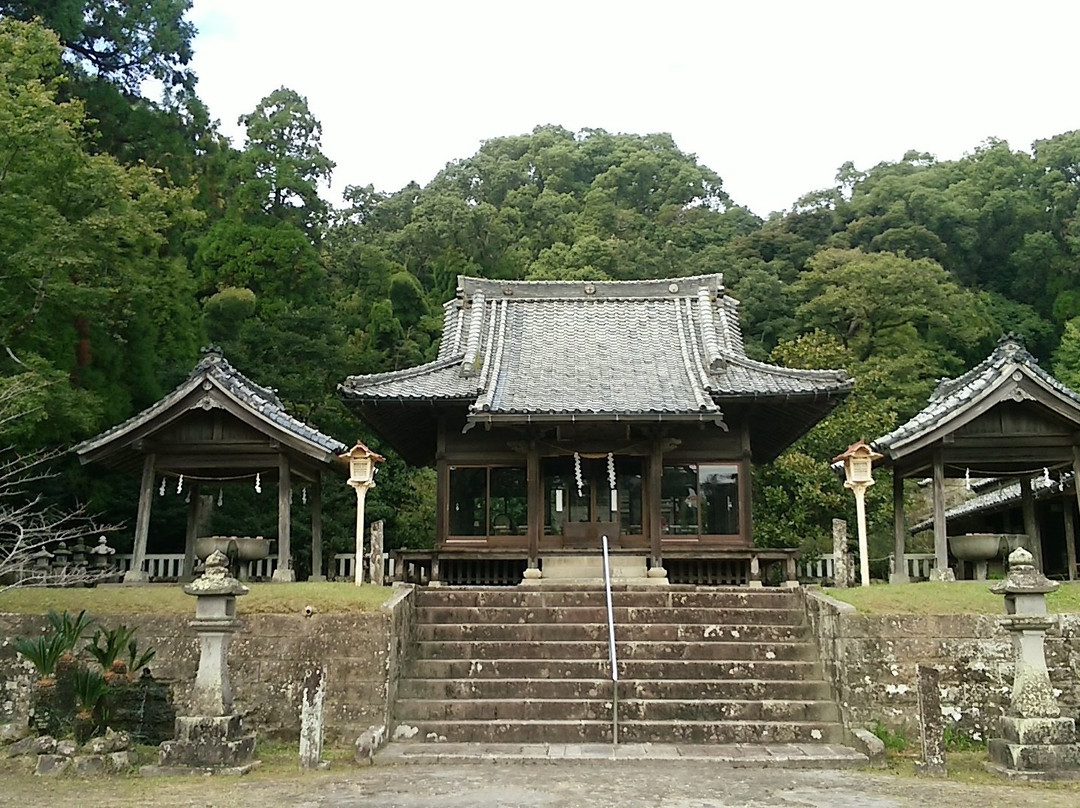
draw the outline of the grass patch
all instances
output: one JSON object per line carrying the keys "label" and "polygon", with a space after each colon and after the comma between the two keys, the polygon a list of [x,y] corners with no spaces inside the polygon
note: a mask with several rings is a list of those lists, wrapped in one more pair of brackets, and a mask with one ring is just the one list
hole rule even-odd
{"label": "grass patch", "polygon": [[[958,581],[954,582],[924,582],[905,584],[876,584],[869,587],[856,587],[844,589],[824,588],[825,594],[854,606],[864,614],[1004,614],[1004,599],[990,592],[989,587],[994,582]],[[1054,613],[1080,613],[1080,582],[1062,583],[1058,591],[1047,596],[1047,610]]]}
{"label": "grass patch", "polygon": [[[194,613],[195,598],[186,594],[179,584],[155,584],[136,587],[110,586],[64,589],[40,588],[10,589],[0,594],[0,612],[24,614],[43,614],[50,610],[75,612],[84,609],[95,615],[130,616],[147,614],[162,615],[190,615]],[[367,585],[358,587],[350,582],[302,582],[291,584],[249,584],[250,594],[236,598],[238,615],[267,614],[296,614],[310,604],[319,613],[353,613],[374,611],[392,595],[392,588]]]}

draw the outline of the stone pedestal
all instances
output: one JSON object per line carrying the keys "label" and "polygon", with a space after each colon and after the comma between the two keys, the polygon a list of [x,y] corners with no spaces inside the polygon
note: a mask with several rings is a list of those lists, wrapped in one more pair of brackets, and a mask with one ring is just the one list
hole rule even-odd
{"label": "stone pedestal", "polygon": [[232,636],[241,626],[235,615],[236,597],[249,591],[228,573],[228,558],[218,550],[207,557],[205,573],[183,589],[196,598],[196,617],[190,624],[199,635],[200,661],[191,697],[193,715],[176,717],[176,740],[161,743],[158,766],[144,766],[140,773],[147,775],[202,773],[243,774],[259,764],[252,759],[256,735],[244,732],[240,716],[232,713],[232,694],[227,663],[227,655]]}
{"label": "stone pedestal", "polygon": [[990,591],[1004,595],[1007,615],[1000,623],[1012,633],[1015,658],[1015,675],[1009,707],[1000,720],[999,736],[989,741],[990,769],[1010,778],[1023,779],[1077,779],[1080,775],[1080,747],[1077,743],[1074,719],[1063,717],[1056,701],[1046,665],[1044,649],[1044,632],[1056,622],[1046,614],[1045,595],[1059,587],[1034,567],[1032,554],[1021,547],[1009,556],[1010,570],[1005,580]]}

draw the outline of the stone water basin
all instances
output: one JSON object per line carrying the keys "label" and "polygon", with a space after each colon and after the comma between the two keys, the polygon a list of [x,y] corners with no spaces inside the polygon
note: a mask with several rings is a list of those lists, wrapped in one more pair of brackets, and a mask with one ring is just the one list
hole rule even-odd
{"label": "stone water basin", "polygon": [[[195,538],[195,554],[200,560],[204,560],[215,551],[219,551],[230,557],[242,562],[258,560],[269,556],[271,539],[260,537],[218,536]],[[234,551],[229,553],[232,547],[236,547]]]}

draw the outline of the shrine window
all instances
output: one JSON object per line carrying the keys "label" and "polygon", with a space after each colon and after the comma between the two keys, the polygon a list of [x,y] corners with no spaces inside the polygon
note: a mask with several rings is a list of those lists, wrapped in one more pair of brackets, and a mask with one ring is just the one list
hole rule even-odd
{"label": "shrine window", "polygon": [[739,467],[735,464],[692,464],[664,465],[661,488],[661,532],[668,536],[739,535]]}
{"label": "shrine window", "polygon": [[525,467],[458,467],[449,469],[449,534],[456,536],[526,535],[527,530],[527,475]]}

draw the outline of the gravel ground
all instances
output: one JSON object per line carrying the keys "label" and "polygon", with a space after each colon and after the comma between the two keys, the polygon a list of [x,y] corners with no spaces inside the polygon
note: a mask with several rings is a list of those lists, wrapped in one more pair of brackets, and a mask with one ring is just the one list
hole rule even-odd
{"label": "gravel ground", "polygon": [[863,771],[820,771],[722,768],[708,763],[651,760],[630,762],[592,761],[584,762],[386,765],[362,769],[345,768],[312,774],[258,772],[241,778],[209,777],[40,780],[30,775],[5,775],[0,786],[0,805],[86,808],[153,805],[157,808],[274,808],[281,805],[308,808],[609,808],[714,808],[718,806],[757,808],[901,808],[937,805],[1008,805],[1015,808],[1080,806],[1080,791],[1075,785],[1059,788],[1025,784],[974,784],[920,779]]}

